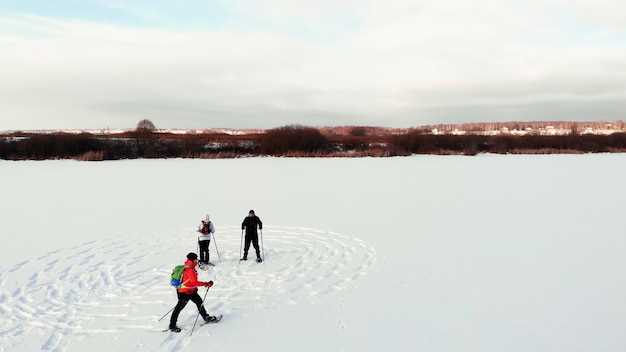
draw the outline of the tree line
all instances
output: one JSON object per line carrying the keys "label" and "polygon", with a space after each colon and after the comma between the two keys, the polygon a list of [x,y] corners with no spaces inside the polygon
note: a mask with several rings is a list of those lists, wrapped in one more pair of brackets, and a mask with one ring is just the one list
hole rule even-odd
{"label": "tree line", "polygon": [[419,129],[396,135],[376,136],[368,135],[366,130],[359,128],[346,135],[334,135],[324,134],[315,128],[303,126],[284,126],[268,130],[261,134],[234,136],[222,134],[176,135],[161,133],[145,128],[117,135],[69,134],[65,133],[47,134],[23,134],[0,137],[0,159],[15,160],[71,159],[84,160],[110,160],[144,158],[229,158],[251,156],[344,156],[348,157],[369,156],[395,156],[417,154],[450,154],[473,155],[484,153],[508,154],[513,153],[579,153],[626,152],[626,133],[616,133],[609,135],[587,135],[541,136],[537,135],[515,136],[505,135],[495,136],[473,135],[431,135]]}

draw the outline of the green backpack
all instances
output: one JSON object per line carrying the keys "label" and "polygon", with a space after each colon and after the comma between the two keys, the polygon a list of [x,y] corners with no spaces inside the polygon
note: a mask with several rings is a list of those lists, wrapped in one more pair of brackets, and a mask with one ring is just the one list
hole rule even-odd
{"label": "green backpack", "polygon": [[170,285],[176,288],[181,288],[182,286],[182,278],[185,267],[184,265],[178,265],[174,267],[174,268],[171,275]]}

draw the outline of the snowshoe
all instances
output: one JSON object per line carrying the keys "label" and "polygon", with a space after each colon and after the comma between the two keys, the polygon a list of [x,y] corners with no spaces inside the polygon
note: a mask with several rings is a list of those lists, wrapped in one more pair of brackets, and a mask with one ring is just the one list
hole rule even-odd
{"label": "snowshoe", "polygon": [[216,322],[218,320],[216,316],[205,316],[207,317],[203,317],[203,318],[206,324],[207,323]]}
{"label": "snowshoe", "polygon": [[180,327],[176,326],[172,327],[171,328],[170,326],[169,331],[176,333],[179,333],[183,330]]}
{"label": "snowshoe", "polygon": [[239,260],[241,261],[247,261],[247,257],[244,257]]}
{"label": "snowshoe", "polygon": [[204,319],[205,323],[202,325],[207,324],[213,323],[217,323],[222,320],[223,315],[219,314],[221,315],[215,316],[208,316]]}
{"label": "snowshoe", "polygon": [[201,262],[203,263],[199,263],[199,268],[202,270],[208,270],[210,266],[211,267],[216,265],[215,264],[210,262]]}

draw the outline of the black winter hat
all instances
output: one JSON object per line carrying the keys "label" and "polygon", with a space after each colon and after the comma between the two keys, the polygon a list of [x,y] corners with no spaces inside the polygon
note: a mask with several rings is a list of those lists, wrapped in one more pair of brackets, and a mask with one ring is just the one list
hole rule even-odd
{"label": "black winter hat", "polygon": [[249,214],[255,214],[255,211],[251,209],[249,212]]}
{"label": "black winter hat", "polygon": [[196,260],[198,257],[196,253],[191,252],[189,253],[188,253],[186,257],[188,258],[186,259],[192,260]]}

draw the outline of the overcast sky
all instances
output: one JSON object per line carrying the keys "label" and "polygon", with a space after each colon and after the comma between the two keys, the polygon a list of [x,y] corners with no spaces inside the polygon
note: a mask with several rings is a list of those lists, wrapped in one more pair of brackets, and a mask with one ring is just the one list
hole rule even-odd
{"label": "overcast sky", "polygon": [[270,127],[292,123],[315,125],[363,124],[405,127],[428,123],[505,120],[626,120],[626,1],[620,0],[425,0],[421,1],[393,0],[258,0],[173,1],[169,0],[1,0],[0,5],[0,130],[50,128],[129,128],[145,117],[164,128],[232,127],[237,128]]}

